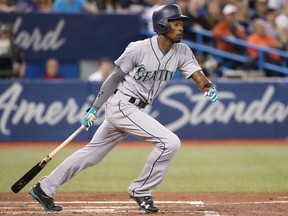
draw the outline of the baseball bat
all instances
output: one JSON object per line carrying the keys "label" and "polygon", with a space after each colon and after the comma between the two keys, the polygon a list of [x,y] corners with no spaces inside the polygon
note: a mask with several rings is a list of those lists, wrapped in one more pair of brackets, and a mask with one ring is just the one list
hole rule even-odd
{"label": "baseball bat", "polygon": [[47,156],[44,158],[32,168],[25,174],[15,183],[11,186],[11,190],[15,193],[17,193],[24,187],[41,171],[52,159],[55,155],[77,136],[85,127],[82,125],[74,132],[64,141],[55,149]]}

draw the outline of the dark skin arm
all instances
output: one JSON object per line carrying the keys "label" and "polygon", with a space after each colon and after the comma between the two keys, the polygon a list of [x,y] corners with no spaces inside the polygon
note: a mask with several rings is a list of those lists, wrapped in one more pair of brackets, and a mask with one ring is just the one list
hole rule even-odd
{"label": "dark skin arm", "polygon": [[208,83],[211,83],[209,79],[200,71],[196,71],[198,72],[193,73],[191,77],[200,90],[203,91],[204,86]]}

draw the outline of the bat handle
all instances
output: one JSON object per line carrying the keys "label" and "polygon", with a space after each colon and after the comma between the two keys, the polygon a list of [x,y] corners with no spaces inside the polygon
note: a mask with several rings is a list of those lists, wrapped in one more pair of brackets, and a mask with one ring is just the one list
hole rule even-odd
{"label": "bat handle", "polygon": [[50,160],[57,154],[58,154],[58,152],[70,142],[83,130],[85,129],[85,126],[82,125],[72,134],[63,142],[53,151],[47,156],[48,158],[49,156]]}

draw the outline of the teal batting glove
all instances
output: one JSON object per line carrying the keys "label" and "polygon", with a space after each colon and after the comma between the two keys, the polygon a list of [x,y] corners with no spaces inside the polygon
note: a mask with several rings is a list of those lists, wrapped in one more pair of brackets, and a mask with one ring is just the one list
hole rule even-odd
{"label": "teal batting glove", "polygon": [[217,88],[211,87],[207,88],[204,88],[203,91],[204,93],[204,97],[209,96],[209,99],[214,103],[218,101],[218,93],[216,89]]}
{"label": "teal batting glove", "polygon": [[87,111],[86,115],[83,118],[81,122],[81,124],[87,128],[87,131],[92,125],[93,127],[96,123],[97,115],[98,109],[93,107],[90,107]]}

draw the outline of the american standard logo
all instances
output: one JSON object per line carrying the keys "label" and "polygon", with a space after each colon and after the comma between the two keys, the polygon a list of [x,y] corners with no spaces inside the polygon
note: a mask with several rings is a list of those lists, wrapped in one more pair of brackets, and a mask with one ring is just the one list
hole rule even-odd
{"label": "american standard logo", "polygon": [[19,83],[15,82],[0,95],[0,134],[9,135],[11,131],[8,126],[9,125],[29,124],[34,122],[38,125],[45,125],[52,126],[56,125],[62,121],[66,121],[70,125],[80,122],[90,105],[94,100],[94,95],[87,96],[87,100],[84,104],[78,105],[76,100],[72,97],[65,99],[65,101],[61,101],[56,99],[50,103],[43,101],[29,101],[23,98],[22,94],[23,90],[23,86]]}
{"label": "american standard logo", "polygon": [[141,65],[136,71],[135,76],[134,74],[134,79],[138,82],[155,81],[170,81],[172,78],[174,73],[170,71],[166,70],[161,70],[147,71],[145,67]]}
{"label": "american standard logo", "polygon": [[[165,89],[159,96],[158,100],[164,105],[172,108],[181,113],[177,118],[166,125],[170,130],[175,131],[182,128],[188,124],[196,126],[202,123],[209,125],[215,123],[219,123],[226,125],[233,123],[231,126],[235,125],[234,121],[239,124],[241,123],[248,125],[255,123],[260,123],[268,125],[275,123],[280,124],[288,120],[288,104],[282,102],[277,100],[277,94],[275,97],[275,86],[271,85],[267,85],[267,89],[263,90],[263,94],[251,101],[237,100],[237,94],[231,91],[219,91],[219,102],[213,104],[207,99],[203,99],[202,93],[198,93],[192,92],[192,89],[186,85],[172,85]],[[189,101],[193,104],[188,106],[173,97],[173,96],[178,94],[184,94]],[[151,114],[156,118],[159,113],[159,111],[155,110]]]}
{"label": "american standard logo", "polygon": [[15,35],[17,34],[16,38],[15,39],[15,43],[21,47],[25,50],[27,50],[31,48],[34,52],[45,51],[50,51],[48,50],[54,51],[58,49],[65,44],[65,38],[61,38],[60,36],[64,28],[65,24],[65,20],[63,19],[59,20],[56,24],[54,29],[52,29],[45,34],[42,34],[40,28],[36,26],[34,27],[32,32],[31,33],[27,31],[24,30],[20,31],[19,30],[23,22],[23,18],[19,17],[15,20],[13,31]]}
{"label": "american standard logo", "polygon": [[[198,91],[194,92],[191,86],[182,84],[172,84],[164,89],[157,98],[160,103],[158,107],[149,106],[144,110],[151,116],[156,118],[161,115],[161,110],[168,108],[177,114],[169,120],[164,125],[174,132],[190,125],[196,126],[202,123],[209,125],[217,123],[231,127],[240,124],[249,125],[255,123],[261,123],[268,126],[277,122],[281,128],[281,123],[287,126],[288,116],[288,105],[283,101],[279,101],[275,92],[275,86],[269,84],[258,97],[248,101],[237,99],[237,93],[228,90],[219,92],[219,102],[212,105],[207,98],[203,98],[203,94]],[[24,86],[19,83],[15,82],[1,92],[0,97],[0,135],[10,136],[11,132],[11,127],[19,125],[27,125],[31,124],[29,131],[38,125],[55,126],[64,122],[69,125],[80,123],[87,109],[94,100],[95,95],[87,95],[86,102],[81,105],[73,96],[62,99],[57,98],[53,101],[34,101],[33,98],[29,100],[23,97]],[[99,114],[97,126],[105,119],[103,109]],[[183,100],[177,99],[179,95],[182,95]],[[158,119],[165,121],[168,119]]]}

